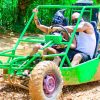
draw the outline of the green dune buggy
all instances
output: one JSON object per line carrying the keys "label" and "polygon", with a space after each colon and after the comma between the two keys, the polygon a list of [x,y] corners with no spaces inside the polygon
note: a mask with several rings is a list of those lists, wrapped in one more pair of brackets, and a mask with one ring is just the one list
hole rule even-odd
{"label": "green dune buggy", "polygon": [[[34,13],[33,13],[25,27],[18,40],[14,47],[10,50],[5,50],[7,51],[0,52],[0,56],[4,56],[9,58],[8,59],[7,62],[0,61],[0,68],[4,70],[4,77],[5,81],[13,85],[18,85],[25,89],[29,89],[30,94],[32,98],[32,100],[59,100],[61,96],[63,85],[75,85],[90,82],[100,80],[100,54],[97,55],[92,59],[86,62],[80,64],[76,66],[72,67],[71,63],[67,55],[68,52],[75,35],[77,28],[81,18],[84,14],[85,12],[89,12],[90,18],[89,20],[91,21],[92,9],[97,8],[99,9],[100,8],[99,4],[98,6],[74,6],[54,5],[41,5],[36,8],[39,10],[41,8],[47,9],[45,8],[53,9],[57,8],[59,9],[63,8],[70,11],[69,19],[72,13],[76,11],[80,12],[80,16],[78,20],[75,28],[73,32],[70,37],[69,41],[62,42],[62,36],[60,35],[46,35],[42,38],[32,37],[24,37],[26,31],[34,17]],[[16,55],[16,50],[20,42],[25,42],[40,43],[44,43],[44,45],[42,49],[41,49],[35,54],[30,58],[27,56]],[[50,47],[53,45],[57,45],[59,44],[68,45],[65,51],[59,54],[53,54],[43,55],[47,58],[54,57],[58,56],[62,58],[61,62],[60,63],[58,67],[53,61],[49,60],[43,60],[42,57],[42,52],[45,48]],[[23,72],[26,70],[30,70],[31,72],[30,77],[24,77],[23,79]],[[67,66],[64,66],[64,65],[67,61]],[[27,78],[29,80],[29,84],[28,86]],[[26,85],[21,84],[23,83],[27,83]],[[24,82],[19,81],[21,80],[24,80]],[[7,70],[6,72],[5,74],[5,70]]]}

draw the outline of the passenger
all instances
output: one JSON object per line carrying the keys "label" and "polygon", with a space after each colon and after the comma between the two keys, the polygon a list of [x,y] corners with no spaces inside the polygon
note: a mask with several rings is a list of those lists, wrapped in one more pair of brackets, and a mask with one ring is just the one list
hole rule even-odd
{"label": "passenger", "polygon": [[[80,22],[76,31],[77,31],[76,36],[75,34],[75,38],[71,46],[71,48],[68,53],[68,56],[71,61],[72,66],[74,66],[80,63],[80,62],[84,62],[93,58],[93,56],[95,49],[96,45],[96,41],[94,29],[92,25],[88,22],[85,22],[83,18],[82,18]],[[45,25],[40,24],[38,20],[37,13],[38,12],[37,9],[34,9],[33,12],[35,12],[35,18],[34,16],[35,23],[37,27],[38,28],[44,32],[48,34],[51,32],[60,31],[64,30],[63,29],[59,27],[53,27],[53,28],[45,26]],[[65,26],[63,27],[67,29],[69,33],[72,33],[74,29],[78,19],[80,15],[78,12],[76,12],[72,14],[72,26]],[[34,52],[33,50],[30,55],[31,56],[37,52],[42,46],[43,45],[37,45],[37,48],[34,48]],[[56,49],[52,48],[50,48],[52,53],[58,53],[58,51]],[[55,61],[57,61],[56,64],[59,65],[60,60],[61,60],[59,56]]]}
{"label": "passenger", "polygon": [[[93,58],[94,50],[95,52],[96,43],[96,39],[94,29],[92,25],[88,22],[86,22],[82,19],[84,18],[82,18],[78,26],[76,35],[75,36],[76,40],[76,44],[77,44],[75,49],[73,50],[69,50],[68,56],[72,62],[71,61],[72,66],[74,66],[80,63],[81,62],[83,62]],[[65,27],[68,31],[68,32],[72,33],[74,29],[78,19],[80,15],[78,12],[76,12],[72,14],[72,21],[73,25],[71,26],[65,26]],[[61,28],[57,28],[55,27],[51,30],[53,31],[58,30],[62,30]]]}
{"label": "passenger", "polygon": [[[34,20],[37,27],[38,28],[42,31],[46,33],[46,34],[50,34],[48,33],[52,32],[51,25],[50,27],[40,24],[37,16],[38,11],[39,10],[35,9],[32,11],[35,12]],[[44,55],[48,52],[52,54],[62,53],[60,52],[64,51],[65,48],[61,48],[61,46],[60,45],[56,45],[58,46],[49,47],[45,49],[43,55],[44,53]],[[64,26],[66,24],[64,23],[63,25],[64,18],[63,13],[64,15],[64,11],[59,12],[62,14],[60,14],[59,19],[55,19],[57,18],[53,19],[53,24],[59,24]],[[36,44],[33,49],[31,53],[30,52],[30,56],[31,56],[36,53],[37,53],[39,49],[43,47],[41,44]],[[56,56],[53,61],[54,61],[58,66],[61,59],[60,57]],[[67,34],[63,32],[62,34],[64,39],[67,40],[68,38]],[[57,13],[56,12],[55,17],[59,17],[58,16],[56,16]],[[72,46],[72,48],[74,48],[76,47],[73,47],[73,43]],[[53,32],[55,32],[54,30]]]}

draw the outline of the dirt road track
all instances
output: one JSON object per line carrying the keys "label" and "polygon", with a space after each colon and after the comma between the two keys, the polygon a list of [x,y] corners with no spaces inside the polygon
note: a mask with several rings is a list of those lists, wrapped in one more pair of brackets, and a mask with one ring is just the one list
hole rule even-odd
{"label": "dirt road track", "polygon": [[[98,81],[99,82],[94,82],[80,85],[74,86],[64,86],[63,91],[63,100],[100,100],[100,82]],[[16,87],[2,83],[0,83],[0,100],[31,100],[29,95],[29,91],[25,90],[15,86]]]}
{"label": "dirt road track", "polygon": [[64,94],[63,99],[63,100],[67,100],[69,98],[72,100],[100,100],[100,81],[95,82],[89,83],[88,83],[75,86],[64,86],[63,91],[63,96]]}
{"label": "dirt road track", "polygon": [[[64,86],[63,91],[63,100],[100,100],[100,81],[96,82],[94,82],[80,85],[74,86]],[[0,100],[30,100],[29,93],[29,92],[25,90],[18,87],[14,87],[3,83],[0,83]],[[13,47],[16,42],[17,38],[16,37],[4,36],[0,36],[0,51],[5,50],[3,49],[7,50]],[[22,43],[19,47],[20,49],[18,50],[18,54],[29,54],[30,50],[31,47],[32,49],[32,46],[27,44]],[[0,58],[0,59],[7,60],[4,58]],[[23,49],[25,52],[22,52]],[[27,50],[29,52],[26,52]]]}

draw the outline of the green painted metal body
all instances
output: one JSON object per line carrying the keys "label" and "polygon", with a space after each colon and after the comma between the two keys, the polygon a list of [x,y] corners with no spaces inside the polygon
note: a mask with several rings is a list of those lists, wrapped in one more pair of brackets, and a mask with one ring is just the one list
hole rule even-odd
{"label": "green painted metal body", "polygon": [[[9,57],[9,58],[6,63],[0,62],[0,68],[4,69],[8,69],[8,74],[10,74],[14,75],[16,71],[16,75],[22,75],[23,71],[27,69],[32,70],[35,66],[36,65],[31,62],[38,60],[36,59],[41,58],[41,51],[48,47],[49,47],[56,44],[60,44],[67,45],[66,51],[64,53],[56,54],[52,54],[46,55],[44,56],[49,57],[62,56],[62,59],[60,64],[59,67],[61,71],[65,84],[69,85],[73,85],[78,84],[89,82],[99,80],[98,75],[98,70],[100,73],[100,57],[99,57],[100,55],[94,59],[88,61],[84,63],[78,65],[74,67],[72,66],[70,61],[68,57],[67,58],[67,54],[70,48],[71,44],[73,40],[79,23],[81,18],[82,18],[83,14],[85,11],[85,9],[89,9],[87,10],[90,11],[90,20],[92,19],[91,17],[92,9],[95,8],[100,8],[100,5],[94,6],[75,6],[57,5],[41,5],[37,6],[38,11],[41,8],[50,8],[48,9],[55,8],[65,8],[66,10],[69,9],[76,9],[76,8],[80,10],[80,16],[77,23],[75,28],[71,35],[71,37],[69,41],[67,42],[62,42],[62,36],[58,35],[59,36],[47,35],[42,39],[40,38],[32,37],[24,38],[24,35],[26,31],[34,17],[34,12],[32,15],[30,18],[30,19],[26,25],[26,26],[21,34],[21,35],[18,40],[16,44],[13,48],[12,50],[8,50],[1,52],[0,51],[0,56],[4,56]],[[23,42],[21,41],[26,42],[41,43],[45,43],[45,44],[41,50],[35,54],[33,56],[31,59],[27,59],[29,58],[26,56],[15,55],[16,50],[20,42]],[[65,67],[63,67],[63,64],[67,61],[69,66]]]}
{"label": "green painted metal body", "polygon": [[74,67],[65,68],[61,68],[62,75],[64,79],[65,84],[64,82],[64,84],[71,85],[80,84],[93,81],[96,81],[96,77],[95,76],[98,70],[98,67],[100,67],[99,62],[100,64],[100,59],[99,58],[95,58],[97,59],[94,59],[90,61],[88,61],[82,64],[80,64]]}

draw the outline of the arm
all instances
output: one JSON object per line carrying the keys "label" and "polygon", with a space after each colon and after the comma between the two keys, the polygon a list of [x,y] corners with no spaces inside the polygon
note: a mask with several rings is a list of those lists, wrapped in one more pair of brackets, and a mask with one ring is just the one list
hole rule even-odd
{"label": "arm", "polygon": [[37,16],[35,14],[34,19],[35,23],[37,28],[46,33],[49,33],[48,29],[50,28],[46,26],[41,24],[39,21]]}
{"label": "arm", "polygon": [[[77,45],[76,40],[77,39],[74,39],[70,47],[71,49],[75,49]],[[66,46],[67,48],[67,45]]]}
{"label": "arm", "polygon": [[85,32],[86,34],[90,34],[94,33],[94,29],[92,25],[88,22],[81,22],[78,27],[77,32]]}
{"label": "arm", "polygon": [[[83,28],[84,24],[79,24],[79,25],[76,31],[78,32],[82,32],[86,30],[84,26]],[[75,27],[76,26],[64,26],[66,27],[63,27],[67,29],[69,33],[72,33]],[[54,27],[50,30],[52,30],[52,32],[59,30],[57,31],[63,31],[63,29],[59,27]]]}
{"label": "arm", "polygon": [[42,31],[48,34],[48,33],[53,32],[59,30],[59,31],[64,29],[60,28],[61,27],[54,27],[52,28],[51,26],[49,27],[41,24],[39,21],[37,15],[38,11],[35,7],[35,9],[33,9],[34,14],[35,12],[34,19],[35,23],[37,28],[38,28]]}
{"label": "arm", "polygon": [[38,10],[36,8],[32,11],[35,13],[34,18],[35,23],[37,28],[44,32],[48,34],[50,31],[50,27],[48,27],[44,25],[42,25],[39,21],[38,17],[37,16]]}
{"label": "arm", "polygon": [[[83,32],[85,29],[84,28],[84,24],[79,24],[77,30],[75,31],[79,32]],[[69,31],[67,32],[72,33],[75,27],[76,26],[65,26],[65,28]]]}
{"label": "arm", "polygon": [[51,32],[53,32],[59,30],[59,31],[64,30],[62,28],[58,27],[54,27],[52,28],[51,26],[49,27],[41,24],[38,19],[37,15],[35,15],[34,18],[35,23],[37,27],[38,28],[42,31],[48,34]]}
{"label": "arm", "polygon": [[73,42],[70,47],[71,49],[75,49],[77,44],[76,41],[76,39],[74,39]]}
{"label": "arm", "polygon": [[[75,38],[70,46],[71,49],[75,49],[77,45],[76,40]],[[56,49],[63,48],[67,47],[69,45],[59,44],[61,45],[57,45]]]}

